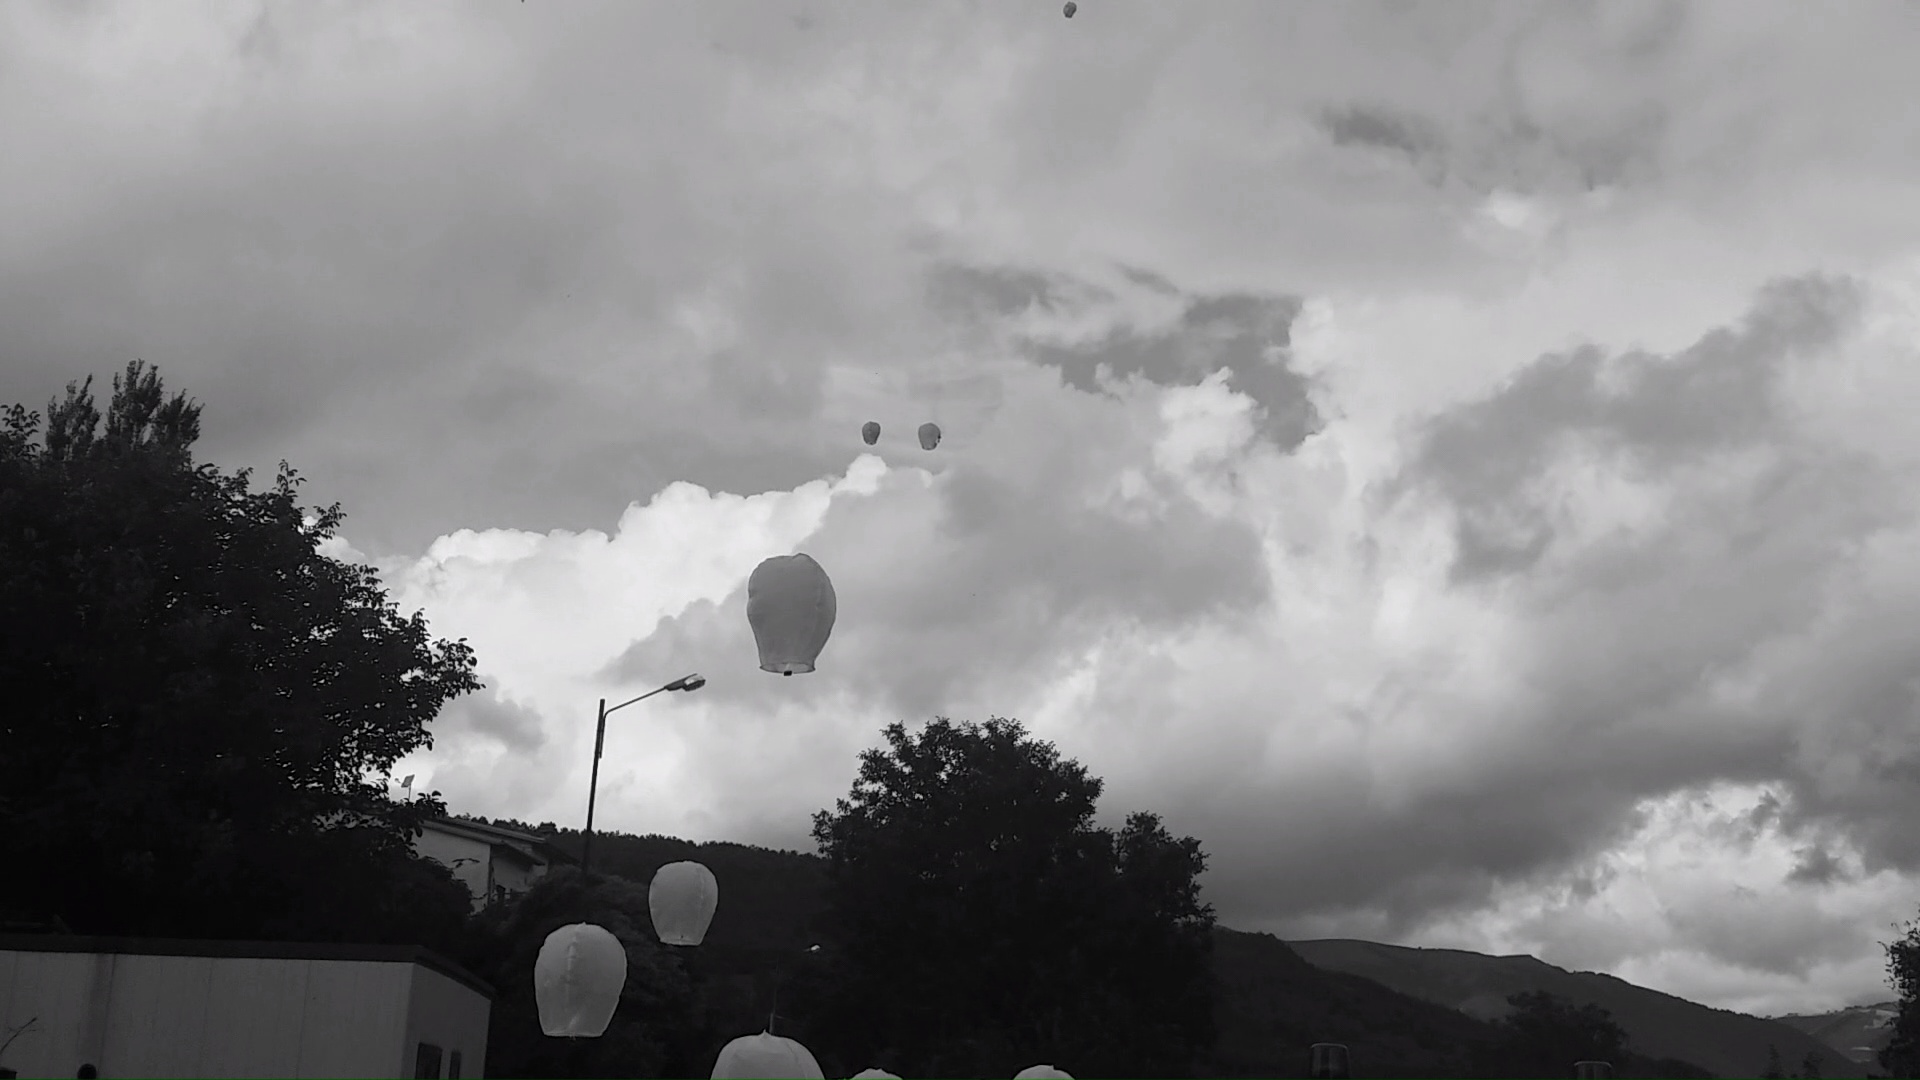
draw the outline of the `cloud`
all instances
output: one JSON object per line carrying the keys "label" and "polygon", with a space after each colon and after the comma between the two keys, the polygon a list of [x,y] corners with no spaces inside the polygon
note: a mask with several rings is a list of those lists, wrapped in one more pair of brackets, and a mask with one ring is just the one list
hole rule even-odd
{"label": "cloud", "polygon": [[[203,456],[228,467],[290,461],[350,513],[339,551],[379,565],[400,604],[475,645],[489,689],[448,708],[433,752],[407,764],[466,811],[580,821],[597,697],[616,704],[694,669],[712,680],[696,695],[660,695],[610,719],[598,811],[609,826],[805,847],[807,815],[844,792],[858,755],[886,721],[1013,714],[1110,782],[1103,814],[1155,808],[1214,853],[1206,891],[1231,926],[1537,953],[1724,1005],[1815,1008],[1885,992],[1870,934],[1910,911],[1915,888],[1916,664],[1920,361],[1920,115],[1905,109],[1919,30],[1902,4],[1453,4],[1089,3],[1071,23],[1043,5],[826,2],[783,16],[756,2],[388,5],[336,0],[303,5],[11,4],[0,15],[0,116],[22,161],[0,196],[0,401],[42,402],[68,380],[143,357],[208,405]],[[758,560],[802,549],[839,584],[842,620],[815,676],[783,680],[755,671],[741,589]],[[930,418],[947,436],[930,454],[911,435]]]}

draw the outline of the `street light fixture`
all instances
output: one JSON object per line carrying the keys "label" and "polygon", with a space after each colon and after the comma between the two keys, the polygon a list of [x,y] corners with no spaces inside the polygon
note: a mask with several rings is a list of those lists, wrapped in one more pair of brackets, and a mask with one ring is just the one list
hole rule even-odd
{"label": "street light fixture", "polygon": [[608,708],[604,698],[600,699],[590,783],[589,804],[581,865],[583,880],[589,878],[598,769],[602,754],[606,721],[608,714],[663,692],[676,691],[692,692],[703,687],[707,680],[695,672],[675,680],[647,693]]}

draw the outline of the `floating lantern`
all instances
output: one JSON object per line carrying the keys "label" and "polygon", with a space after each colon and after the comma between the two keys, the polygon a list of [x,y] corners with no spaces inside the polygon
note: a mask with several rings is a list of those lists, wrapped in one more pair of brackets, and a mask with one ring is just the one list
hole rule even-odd
{"label": "floating lantern", "polygon": [[831,581],[816,561],[804,553],[764,560],[750,575],[748,586],[747,617],[755,637],[762,670],[787,676],[815,671],[815,663],[830,636],[837,614],[837,601]]}
{"label": "floating lantern", "polygon": [[1038,1064],[1022,1070],[1016,1074],[1014,1080],[1072,1080],[1071,1075],[1049,1064]]}
{"label": "floating lantern", "polygon": [[716,1060],[711,1076],[716,1080],[824,1080],[823,1071],[810,1051],[796,1041],[764,1032],[757,1035],[736,1038],[723,1047]]}
{"label": "floating lantern", "polygon": [[656,935],[663,944],[681,946],[695,946],[701,943],[709,927],[717,905],[717,882],[711,871],[699,862],[681,861],[664,865],[656,871],[649,889],[649,908]]}
{"label": "floating lantern", "polygon": [[606,1029],[618,1003],[627,977],[627,956],[623,945],[609,930],[593,924],[579,923],[558,928],[545,939],[534,965],[535,994],[542,1028],[546,1035],[557,1037],[599,1037]]}
{"label": "floating lantern", "polygon": [[918,430],[918,437],[923,450],[931,451],[937,447],[942,437],[940,428],[934,422],[926,422]]}
{"label": "floating lantern", "polygon": [[870,446],[876,443],[881,433],[881,426],[877,422],[869,421],[862,426],[862,437],[865,443]]}

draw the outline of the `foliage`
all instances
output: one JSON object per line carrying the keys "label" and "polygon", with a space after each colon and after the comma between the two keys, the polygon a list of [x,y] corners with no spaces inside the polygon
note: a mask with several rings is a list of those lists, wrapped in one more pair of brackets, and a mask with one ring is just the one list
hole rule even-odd
{"label": "foliage", "polygon": [[1509,1059],[1519,1065],[1522,1075],[1551,1075],[1566,1071],[1577,1060],[1595,1060],[1620,1063],[1626,1050],[1626,1035],[1605,1008],[1590,1004],[1576,1007],[1565,1000],[1543,992],[1521,992],[1507,998],[1512,1010],[1500,1023],[1510,1035]]}
{"label": "foliage", "polygon": [[61,916],[79,933],[240,938],[274,936],[451,944],[469,903],[449,874],[411,854],[420,818],[445,810],[436,797],[396,805],[368,778],[432,742],[426,726],[445,702],[478,687],[467,645],[430,640],[423,617],[399,617],[371,568],[347,565],[319,552],[343,519],[338,505],[305,512],[295,501],[299,477],[283,463],[271,491],[253,492],[247,470],[230,475],[192,460],[202,407],[181,394],[167,396],[158,373],[134,360],[120,377],[103,416],[86,380],[40,415],[15,404],[0,420],[0,679],[9,692],[0,769],[0,858],[37,872],[10,880],[10,906]]}
{"label": "foliage", "polygon": [[1883,943],[1887,958],[1888,979],[1898,993],[1898,1011],[1890,1041],[1878,1054],[1879,1064],[1891,1078],[1920,1078],[1920,922],[1909,922],[1904,925],[1904,934],[1891,943]]}
{"label": "foliage", "polygon": [[[496,1077],[646,1077],[703,1074],[710,1065],[694,1069],[689,1060],[704,1049],[704,1040],[691,1036],[696,1029],[692,986],[679,957],[657,942],[652,930],[645,886],[623,878],[595,874],[589,884],[575,868],[557,868],[511,904],[493,905],[479,916],[474,941],[461,959],[497,988],[488,1038],[487,1072]],[[548,1037],[540,1027],[532,973],[541,946],[552,931],[582,921],[605,927],[625,946],[629,970],[619,1006],[604,1035],[594,1039],[572,1040]]]}
{"label": "foliage", "polygon": [[884,730],[887,748],[866,751],[850,796],[815,816],[814,836],[829,863],[823,929],[833,952],[829,988],[814,1030],[836,1054],[905,1075],[1005,1075],[1036,1061],[1052,1061],[1084,1074],[1118,1077],[1188,1075],[1200,1067],[1213,1042],[1212,908],[1200,902],[1197,879],[1206,862],[1197,840],[1172,837],[1153,814],[1133,814],[1118,833],[1091,825],[1101,782],[1008,719],[958,725],[938,717],[915,738],[897,723]]}

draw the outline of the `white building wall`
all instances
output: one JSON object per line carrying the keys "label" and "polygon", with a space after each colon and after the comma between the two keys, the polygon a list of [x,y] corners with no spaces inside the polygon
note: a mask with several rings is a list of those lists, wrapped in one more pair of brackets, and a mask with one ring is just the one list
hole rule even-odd
{"label": "white building wall", "polygon": [[81,1063],[93,1063],[103,1077],[412,1077],[418,1039],[463,1052],[463,1077],[481,1076],[490,1004],[483,994],[423,965],[390,961],[237,958],[0,950],[0,1031],[33,1021],[0,1058],[23,1077],[72,1077]]}
{"label": "white building wall", "polygon": [[474,904],[476,910],[484,905],[491,891],[492,849],[490,843],[447,831],[442,831],[427,823],[413,844],[417,854],[434,860],[448,867],[456,878],[466,885],[475,899]]}

